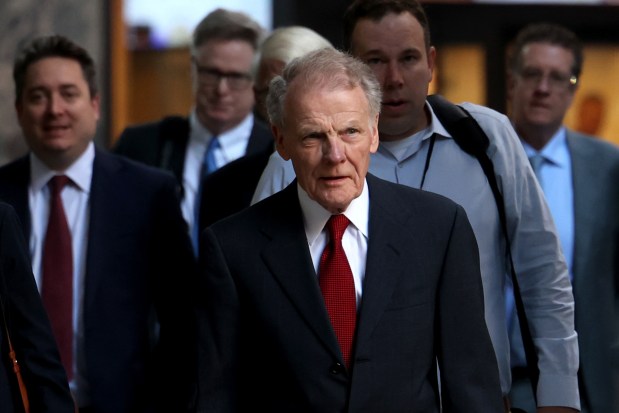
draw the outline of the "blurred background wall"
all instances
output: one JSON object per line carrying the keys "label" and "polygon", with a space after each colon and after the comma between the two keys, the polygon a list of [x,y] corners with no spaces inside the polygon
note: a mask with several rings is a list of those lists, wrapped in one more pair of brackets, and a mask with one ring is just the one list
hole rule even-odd
{"label": "blurred background wall", "polygon": [[[246,11],[269,29],[295,24],[308,26],[329,39],[338,47],[342,46],[341,17],[350,0],[87,0],[1,0],[0,5],[0,165],[24,153],[25,149],[15,117],[12,62],[19,43],[38,34],[59,33],[68,36],[87,48],[98,62],[103,114],[96,140],[101,146],[109,147],[126,125],[154,120],[169,114],[186,114],[191,106],[191,93],[188,40],[193,26],[212,9],[223,6],[236,10]],[[532,21],[550,21],[563,24],[575,31],[586,43],[586,58],[583,74],[573,107],[566,117],[570,127],[596,134],[619,144],[619,6],[596,0],[547,0],[541,3],[533,0],[486,0],[482,2],[433,0],[424,2],[431,24],[433,42],[438,48],[438,64],[431,90],[440,93],[457,102],[465,100],[487,105],[502,112],[510,111],[505,102],[505,53],[509,41],[521,26]]]}

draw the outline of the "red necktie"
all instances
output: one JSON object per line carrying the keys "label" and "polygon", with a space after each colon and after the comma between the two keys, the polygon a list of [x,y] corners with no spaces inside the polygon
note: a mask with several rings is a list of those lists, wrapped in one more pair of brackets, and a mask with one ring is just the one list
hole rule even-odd
{"label": "red necktie", "polygon": [[350,221],[343,215],[332,215],[326,225],[329,232],[329,241],[322,254],[319,267],[319,283],[328,313],[342,352],[346,366],[350,367],[354,335],[356,323],[356,296],[353,275],[341,242],[343,234]]}
{"label": "red necktie", "polygon": [[48,224],[43,247],[42,264],[42,299],[48,314],[63,364],[70,381],[72,377],[73,343],[73,268],[71,235],[66,218],[61,197],[62,188],[71,181],[65,176],[55,176],[49,181],[50,197],[50,207]]}

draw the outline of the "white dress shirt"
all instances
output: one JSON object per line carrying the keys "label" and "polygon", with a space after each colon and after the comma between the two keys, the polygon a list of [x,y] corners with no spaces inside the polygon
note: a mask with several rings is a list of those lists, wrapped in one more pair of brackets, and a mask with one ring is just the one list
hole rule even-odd
{"label": "white dress shirt", "polygon": [[[353,275],[355,286],[357,307],[359,306],[362,295],[362,287],[365,274],[368,240],[369,206],[369,197],[367,184],[364,180],[364,186],[361,195],[354,199],[343,214],[351,221],[342,237],[342,245],[349,263]],[[308,194],[298,185],[299,201],[302,209],[307,240],[316,275],[318,276],[321,255],[328,242],[328,230],[324,227],[332,214],[317,203],[309,198]]]}
{"label": "white dress shirt", "polygon": [[[185,156],[183,175],[183,182],[184,194],[181,204],[182,214],[189,227],[191,233],[194,225],[195,215],[196,197],[198,193],[204,156],[209,143],[214,135],[201,124],[194,110],[189,116],[190,134]],[[245,155],[254,122],[254,117],[251,112],[244,120],[235,127],[217,136],[220,145],[215,151],[215,159],[218,168]]]}
{"label": "white dress shirt", "polygon": [[61,194],[64,209],[72,238],[73,266],[73,314],[74,348],[73,363],[74,374],[70,386],[78,405],[89,405],[88,385],[85,373],[83,315],[86,254],[88,241],[89,204],[93,164],[95,153],[94,144],[91,142],[83,154],[65,171],[61,173],[51,170],[34,154],[30,153],[31,169],[31,179],[28,193],[32,227],[29,241],[33,270],[39,290],[42,284],[42,253],[49,213],[50,193],[48,182],[55,175],[63,174],[71,178],[72,184],[66,185]]}

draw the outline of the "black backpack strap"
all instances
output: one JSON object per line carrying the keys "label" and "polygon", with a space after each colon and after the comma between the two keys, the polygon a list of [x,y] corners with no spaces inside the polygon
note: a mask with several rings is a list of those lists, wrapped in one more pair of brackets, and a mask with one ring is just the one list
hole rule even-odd
{"label": "black backpack strap", "polygon": [[463,108],[448,101],[440,95],[430,95],[427,99],[436,115],[448,132],[463,151],[477,158],[487,178],[496,202],[502,230],[506,244],[506,252],[509,260],[515,300],[527,363],[527,368],[533,389],[533,394],[536,400],[537,385],[539,376],[538,359],[530,331],[512,257],[510,241],[508,234],[504,201],[498,185],[492,161],[486,153],[489,146],[489,139],[476,120]]}
{"label": "black backpack strap", "polygon": [[450,102],[440,95],[435,95],[437,94],[426,97],[436,115],[458,145],[465,152],[479,159],[482,157],[487,157],[486,152],[489,146],[489,139],[472,116],[460,106]]}

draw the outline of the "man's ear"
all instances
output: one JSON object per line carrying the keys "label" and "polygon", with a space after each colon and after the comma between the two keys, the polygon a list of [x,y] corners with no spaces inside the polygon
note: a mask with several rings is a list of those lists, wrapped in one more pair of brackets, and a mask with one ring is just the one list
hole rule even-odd
{"label": "man's ear", "polygon": [[371,140],[370,149],[370,153],[374,153],[377,151],[379,144],[379,133],[378,128],[379,114],[377,114],[374,119],[370,122],[370,130]]}
{"label": "man's ear", "polygon": [[274,137],[275,137],[275,147],[280,156],[285,160],[289,160],[290,158],[286,149],[284,135],[282,129],[274,125],[271,125],[271,129]]}

